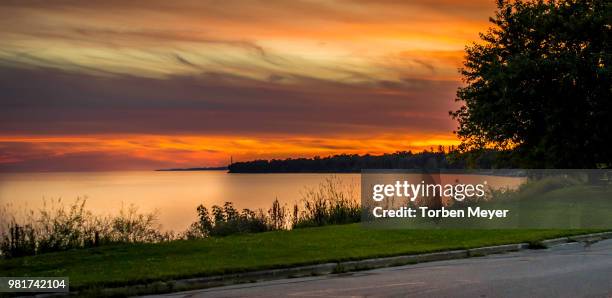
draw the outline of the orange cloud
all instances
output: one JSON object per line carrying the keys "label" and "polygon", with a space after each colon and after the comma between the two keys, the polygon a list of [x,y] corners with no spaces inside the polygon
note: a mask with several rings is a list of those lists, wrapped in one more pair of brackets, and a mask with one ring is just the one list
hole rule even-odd
{"label": "orange cloud", "polygon": [[[205,1],[151,1],[126,3],[122,1],[91,1],[71,4],[36,2],[0,5],[0,36],[3,42],[0,48],[0,59],[11,64],[53,67],[80,72],[125,74],[147,77],[162,77],[210,72],[226,73],[265,81],[273,73],[345,82],[364,82],[369,77],[400,82],[403,76],[420,77],[423,73],[420,67],[408,67],[400,71],[379,65],[379,60],[412,52],[411,59],[420,60],[427,58],[427,52],[462,51],[465,44],[478,38],[478,32],[485,29],[494,4],[488,0],[452,1],[338,1],[224,1],[220,3]],[[427,62],[438,71],[427,76],[436,79],[449,79],[448,72],[456,72],[456,64],[433,59]],[[358,74],[347,78],[346,71]]]}
{"label": "orange cloud", "polygon": [[361,135],[333,137],[291,136],[260,136],[256,137],[226,136],[199,136],[125,135],[75,136],[0,136],[0,147],[3,153],[0,157],[0,170],[25,171],[34,169],[43,170],[107,170],[130,169],[153,169],[161,167],[225,166],[231,157],[236,161],[256,159],[284,158],[299,156],[307,157],[340,154],[379,154],[401,150],[414,150],[419,151],[440,145],[448,146],[457,144],[457,140],[451,135],[438,134],[420,135],[384,135],[366,136]]}

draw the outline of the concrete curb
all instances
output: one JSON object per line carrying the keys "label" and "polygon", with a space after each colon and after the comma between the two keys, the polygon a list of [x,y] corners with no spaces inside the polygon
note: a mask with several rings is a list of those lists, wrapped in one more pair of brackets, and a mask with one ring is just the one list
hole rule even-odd
{"label": "concrete curb", "polygon": [[582,235],[571,236],[551,239],[541,241],[540,244],[546,247],[549,247],[566,243],[573,242],[586,242],[595,241],[612,238],[612,232],[603,232],[601,233],[597,233]]}
{"label": "concrete curb", "polygon": [[387,267],[404,265],[409,264],[414,264],[424,262],[442,260],[448,260],[452,259],[465,258],[469,257],[467,250],[455,250],[451,251],[439,252],[414,255],[409,255],[361,260],[355,261],[350,261],[338,262],[336,272],[346,272],[363,270]]}
{"label": "concrete curb", "polygon": [[572,236],[568,237],[569,241],[572,242],[590,241],[607,239],[612,238],[612,232],[604,232],[602,233],[598,233],[582,235]]}
{"label": "concrete curb", "polygon": [[484,256],[492,254],[496,254],[517,251],[528,248],[530,243],[519,243],[517,244],[511,244],[494,246],[477,248],[467,250],[469,257]]}
{"label": "concrete curb", "polygon": [[568,237],[562,237],[560,238],[556,238],[552,239],[544,240],[540,242],[541,245],[547,248],[553,246],[563,244],[571,241],[569,239]]}
{"label": "concrete curb", "polygon": [[[427,262],[466,258],[520,251],[531,247],[530,243],[519,243],[484,247],[420,254],[368,259],[353,261],[345,261],[295,267],[245,272],[206,277],[193,278],[114,288],[103,289],[102,293],[106,295],[113,295],[119,293],[123,295],[140,295],[150,293],[163,293],[207,288],[235,284],[289,278],[324,275],[347,272],[413,264]],[[595,241],[612,238],[612,232],[607,232],[550,239],[539,242],[542,246],[547,247],[572,242]]]}

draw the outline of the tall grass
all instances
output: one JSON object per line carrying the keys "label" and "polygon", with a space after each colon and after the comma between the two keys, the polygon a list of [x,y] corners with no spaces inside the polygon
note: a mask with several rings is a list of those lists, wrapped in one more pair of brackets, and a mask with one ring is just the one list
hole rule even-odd
{"label": "tall grass", "polygon": [[157,224],[157,213],[138,213],[137,208],[132,205],[126,208],[122,207],[116,216],[103,216],[95,215],[85,208],[87,200],[83,198],[77,198],[73,203],[65,204],[61,199],[46,201],[38,211],[29,210],[23,218],[19,219],[9,213],[5,206],[0,221],[0,254],[7,258],[80,248],[91,247],[115,243],[125,243],[158,242],[170,240],[175,238],[172,233],[161,232],[161,226]]}
{"label": "tall grass", "polygon": [[361,220],[362,209],[355,193],[356,188],[351,185],[346,185],[336,176],[327,177],[317,188],[306,189],[300,202],[295,204],[293,210],[293,217],[292,224],[293,228],[299,228],[328,225],[331,224],[343,224],[357,222]]}
{"label": "tall grass", "polygon": [[78,198],[73,202],[66,204],[60,199],[47,202],[38,211],[28,210],[23,218],[17,219],[14,212],[9,212],[7,208],[0,209],[0,255],[6,258],[10,258],[56,251],[92,247],[117,243],[152,243],[182,239],[195,239],[224,236],[243,233],[256,233],[269,231],[358,222],[361,218],[361,208],[357,199],[354,186],[344,184],[337,176],[331,176],[323,181],[318,187],[307,189],[302,193],[302,198],[292,206],[291,210],[284,204],[275,199],[269,209],[265,210],[236,209],[232,202],[226,202],[223,206],[215,205],[209,208],[202,204],[196,208],[197,220],[182,233],[162,232],[157,220],[157,213],[139,213],[135,206],[122,207],[117,215],[99,216],[86,209],[86,198]]}

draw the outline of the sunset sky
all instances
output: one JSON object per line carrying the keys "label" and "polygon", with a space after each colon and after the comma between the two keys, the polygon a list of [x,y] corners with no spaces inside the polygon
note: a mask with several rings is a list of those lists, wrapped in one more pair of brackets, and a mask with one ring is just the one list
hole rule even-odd
{"label": "sunset sky", "polygon": [[151,169],[169,167],[213,166],[226,165],[231,157],[239,161],[261,158],[310,156],[343,153],[381,153],[458,144],[452,132],[456,125],[448,116],[448,111],[455,108],[455,90],[461,83],[457,70],[461,63],[464,46],[478,39],[478,33],[486,30],[495,5],[493,0],[384,0],[190,1],[24,1],[0,1],[0,171],[61,171]]}

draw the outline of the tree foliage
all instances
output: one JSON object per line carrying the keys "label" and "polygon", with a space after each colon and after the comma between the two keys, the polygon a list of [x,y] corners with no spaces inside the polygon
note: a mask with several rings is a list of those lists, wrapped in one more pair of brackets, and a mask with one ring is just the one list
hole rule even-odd
{"label": "tree foliage", "polygon": [[[334,173],[351,172],[359,172],[363,169],[403,169],[426,168],[447,168],[451,166],[447,160],[445,153],[441,151],[435,152],[433,150],[419,153],[405,152],[398,152],[390,154],[376,155],[368,155],[344,154],[325,157],[303,158],[296,158],[264,160],[258,160],[243,162],[237,162],[228,166],[229,172],[234,173],[273,173],[328,172]],[[455,165],[460,168],[463,165]]]}
{"label": "tree foliage", "polygon": [[450,113],[459,123],[457,134],[461,138],[463,151],[478,148],[513,149],[523,162],[523,166],[549,168],[566,168],[593,167],[612,164],[612,133],[610,127],[612,123],[612,81],[610,37],[611,32],[612,2],[608,0],[511,1],[499,0],[496,15],[490,20],[493,25],[487,32],[480,35],[481,42],[466,47],[466,59],[460,71],[466,84],[458,90],[456,99],[464,104],[457,110]]}

